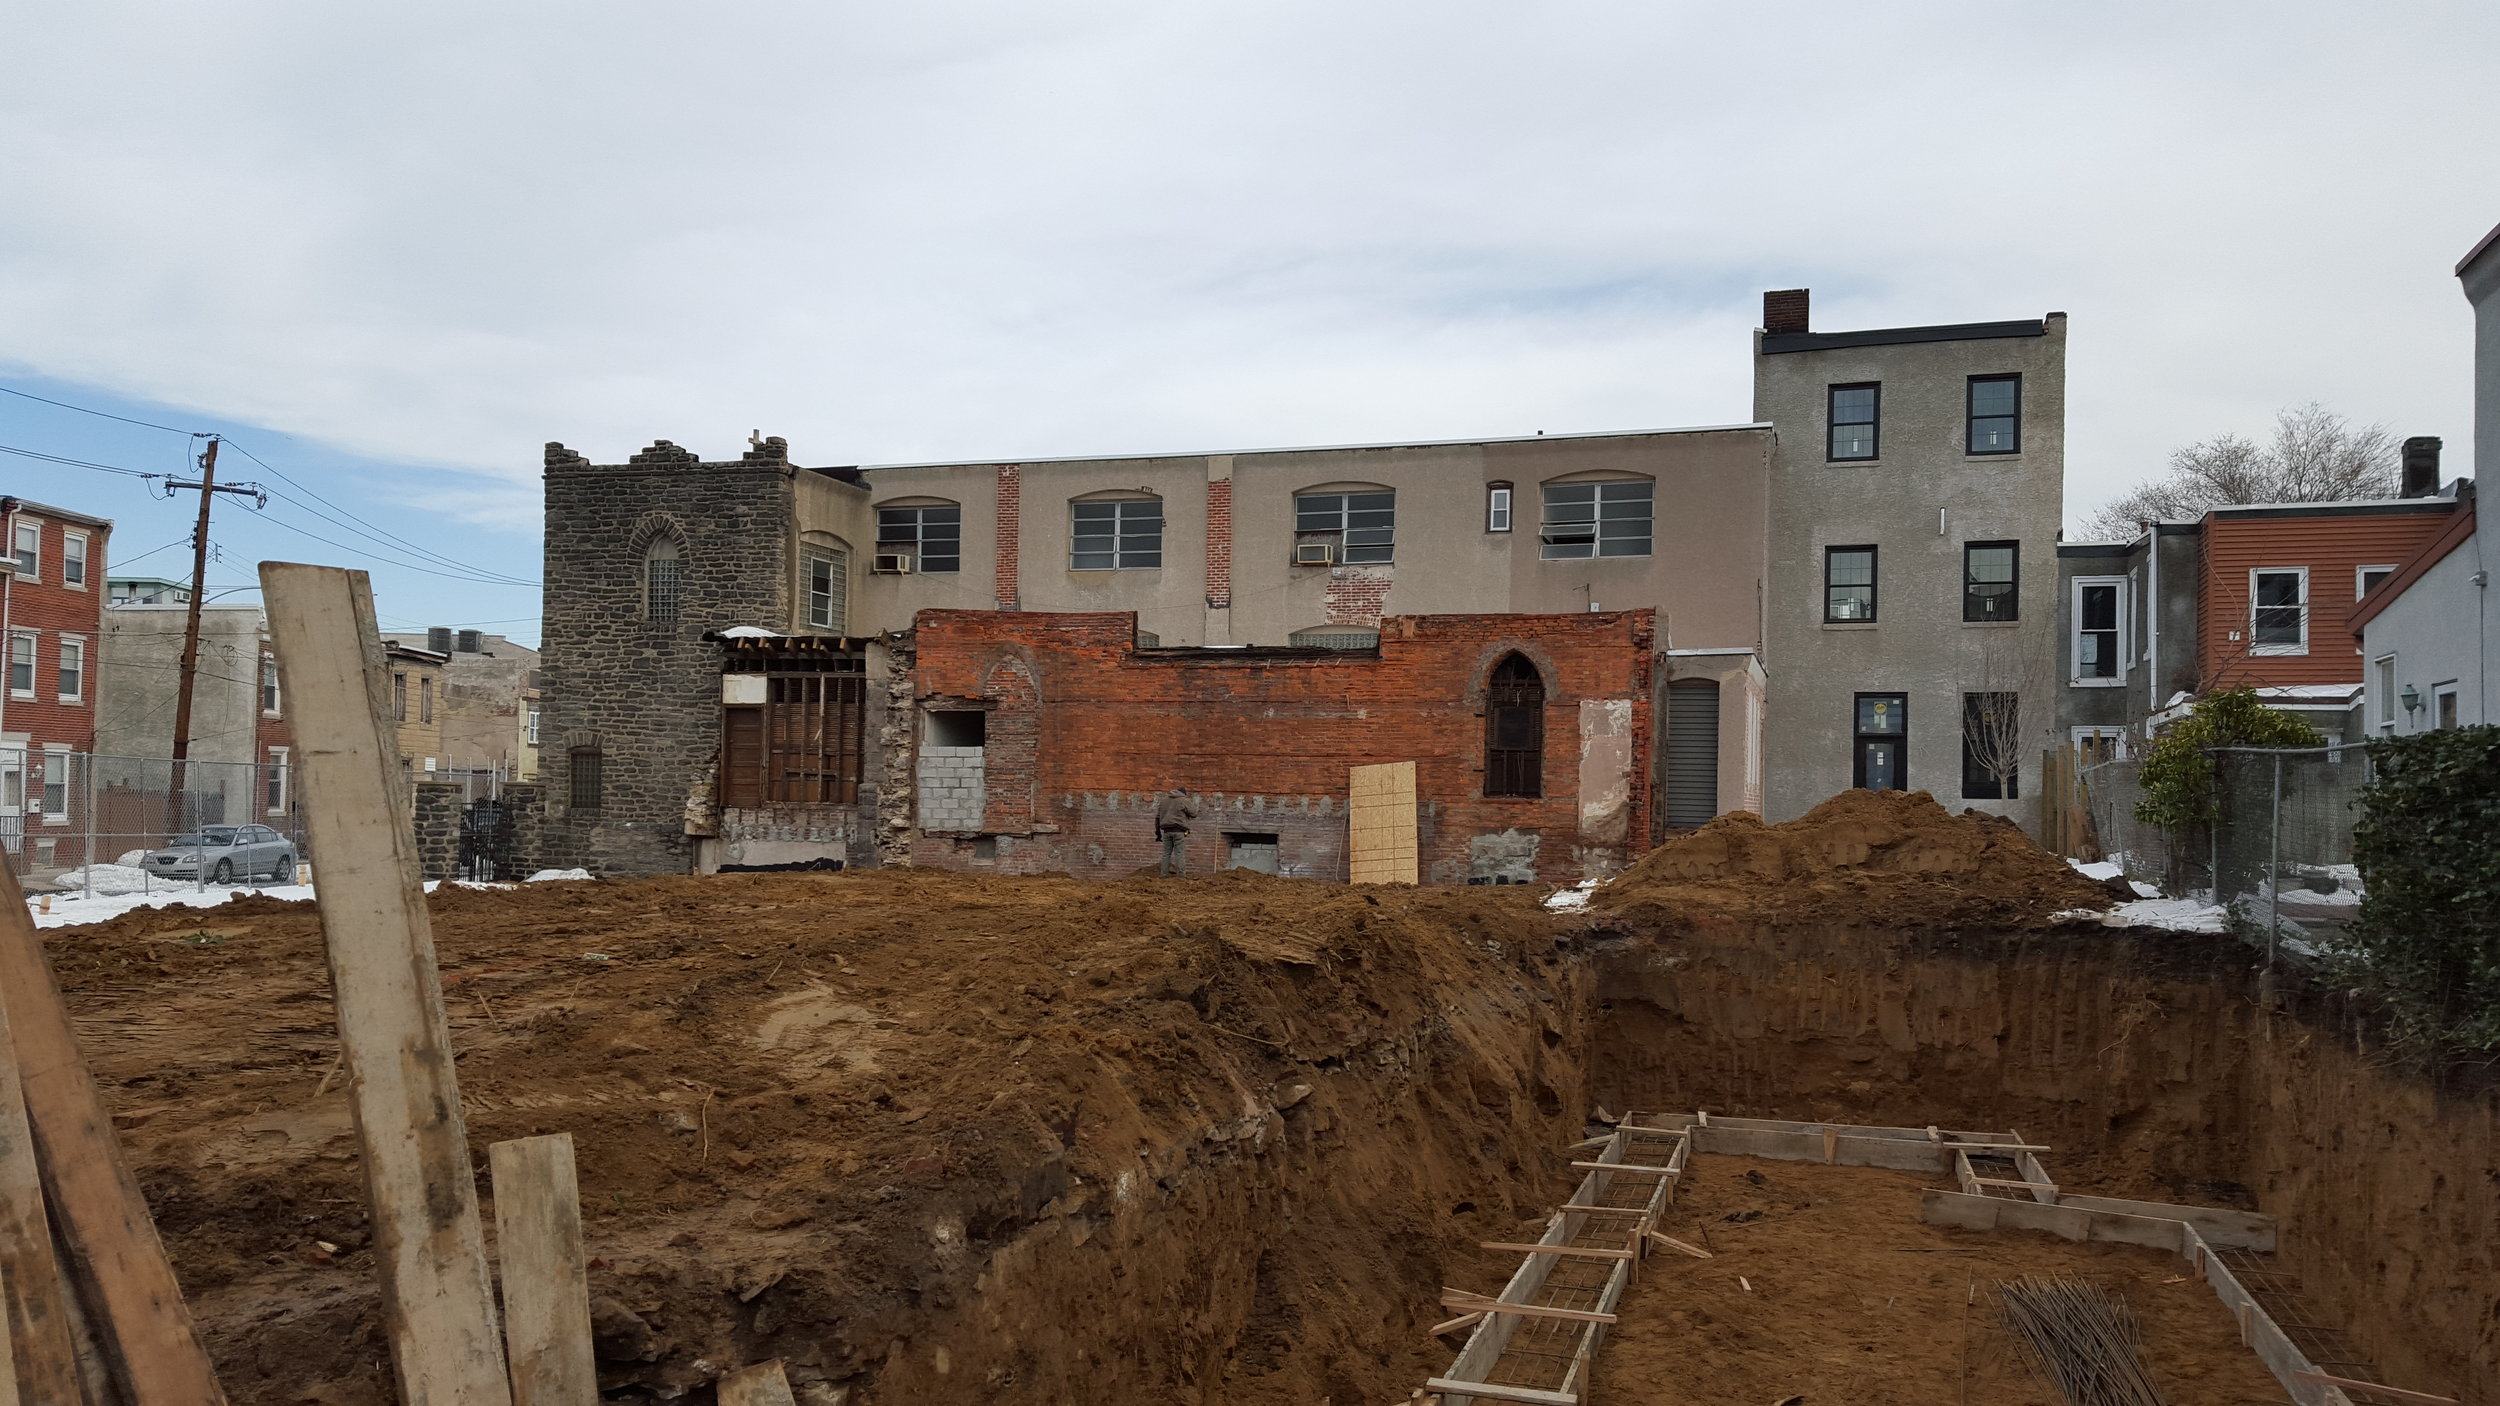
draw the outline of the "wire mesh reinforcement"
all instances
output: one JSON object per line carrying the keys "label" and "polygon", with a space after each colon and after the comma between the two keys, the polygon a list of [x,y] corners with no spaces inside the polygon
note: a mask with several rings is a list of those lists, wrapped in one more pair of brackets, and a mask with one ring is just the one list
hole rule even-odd
{"label": "wire mesh reinforcement", "polygon": [[2140,1357],[2140,1330],[2124,1300],[2095,1284],[2062,1276],[2031,1276],[2000,1285],[2002,1321],[2028,1363],[2073,1406],[2163,1406],[2163,1397],[2147,1376]]}

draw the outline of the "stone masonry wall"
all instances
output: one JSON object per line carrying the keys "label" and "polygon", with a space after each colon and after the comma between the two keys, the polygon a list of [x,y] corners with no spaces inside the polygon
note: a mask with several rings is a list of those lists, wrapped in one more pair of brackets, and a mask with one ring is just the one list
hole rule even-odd
{"label": "stone masonry wall", "polygon": [[[701,635],[735,625],[787,628],[794,507],[786,447],[771,438],[737,461],[711,462],[662,440],[622,465],[595,465],[559,444],[547,445],[545,475],[544,633],[541,660],[543,777],[548,787],[542,861],[549,867],[583,867],[602,874],[688,872],[694,844],[684,833],[688,794],[706,774],[718,745],[720,650]],[[678,541],[682,598],[674,624],[644,619],[642,567],[648,545],[663,535]],[[592,749],[602,756],[603,795],[596,811],[573,808],[569,782],[574,755]]]}
{"label": "stone masonry wall", "polygon": [[414,831],[422,879],[439,880],[454,878],[458,865],[461,811],[465,789],[457,783],[420,781],[414,784]]}

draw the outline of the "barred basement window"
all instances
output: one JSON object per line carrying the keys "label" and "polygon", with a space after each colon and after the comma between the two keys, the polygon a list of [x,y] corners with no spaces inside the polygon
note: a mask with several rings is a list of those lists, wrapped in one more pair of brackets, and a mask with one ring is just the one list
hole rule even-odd
{"label": "barred basement window", "polygon": [[652,544],[647,553],[644,565],[644,595],[645,619],[655,623],[676,623],[679,617],[681,590],[681,568],[679,548],[675,541],[665,539]]}
{"label": "barred basement window", "polygon": [[576,748],[568,754],[568,796],[570,808],[579,811],[596,811],[602,808],[603,790],[603,755],[596,748]]}

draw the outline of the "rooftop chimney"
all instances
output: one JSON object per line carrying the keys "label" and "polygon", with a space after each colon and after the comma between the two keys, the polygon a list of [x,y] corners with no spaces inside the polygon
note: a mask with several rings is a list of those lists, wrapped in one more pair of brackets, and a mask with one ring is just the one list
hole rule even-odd
{"label": "rooftop chimney", "polygon": [[1762,330],[1770,334],[1809,332],[1809,307],[1810,289],[1785,290],[1766,291],[1763,296]]}
{"label": "rooftop chimney", "polygon": [[2439,437],[2418,436],[2408,438],[2403,442],[2401,459],[2402,469],[2400,496],[2407,498],[2435,496],[2440,488],[2440,460],[2443,441]]}

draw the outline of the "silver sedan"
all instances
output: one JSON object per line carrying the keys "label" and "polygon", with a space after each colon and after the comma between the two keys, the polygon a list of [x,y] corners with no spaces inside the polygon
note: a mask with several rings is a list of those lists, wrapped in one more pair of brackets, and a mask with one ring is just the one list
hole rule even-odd
{"label": "silver sedan", "polygon": [[175,836],[168,848],[149,853],[142,866],[153,874],[170,878],[195,879],[204,873],[208,882],[231,883],[240,878],[247,882],[264,877],[276,884],[293,883],[297,868],[297,853],[293,842],[268,827],[256,825],[212,825],[195,832]]}

